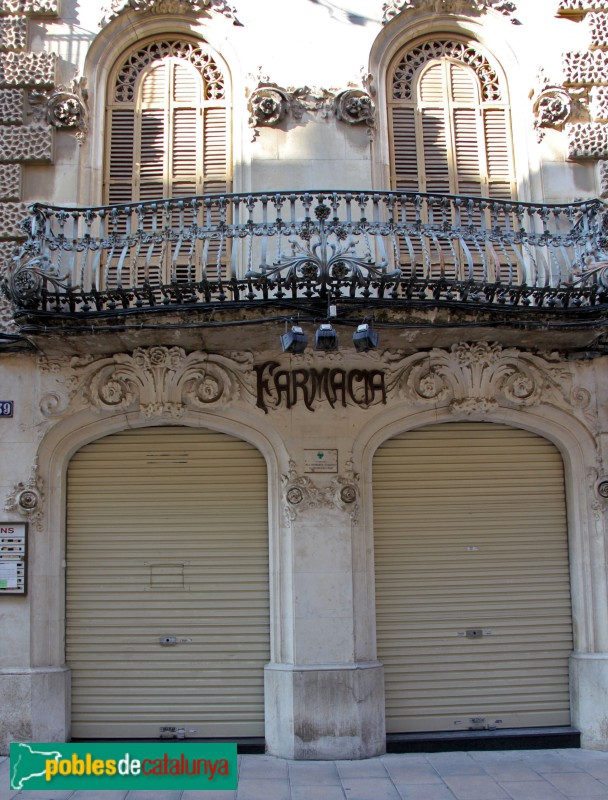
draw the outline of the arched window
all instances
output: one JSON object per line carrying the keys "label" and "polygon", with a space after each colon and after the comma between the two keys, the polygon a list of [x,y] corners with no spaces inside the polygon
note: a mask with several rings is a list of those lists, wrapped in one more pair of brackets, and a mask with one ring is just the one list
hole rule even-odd
{"label": "arched window", "polygon": [[110,145],[106,168],[105,199],[109,204],[215,192],[227,192],[230,188],[228,153],[228,123],[225,79],[212,54],[203,43],[185,40],[168,39],[141,44],[120,60],[111,76],[108,111],[108,137]]}
{"label": "arched window", "polygon": [[[107,111],[107,143],[104,186],[104,202],[108,205],[231,192],[229,107],[226,80],[217,58],[205,43],[185,38],[168,37],[139,43],[119,59],[110,75]],[[190,282],[201,278],[201,241],[191,241],[174,250],[172,262],[170,254],[145,258],[142,250],[132,268],[131,279],[158,284],[176,280]],[[174,210],[162,224],[183,230],[185,224]],[[160,222],[149,214],[139,225],[153,233]],[[217,243],[206,244],[206,256],[213,264]],[[112,267],[105,277],[106,286],[118,282]],[[217,258],[223,266],[225,258],[223,254]],[[126,231],[126,221],[121,221],[122,228]]]}
{"label": "arched window", "polygon": [[496,69],[475,43],[441,37],[408,46],[397,55],[389,69],[389,116],[392,189],[447,194],[486,196],[504,199],[515,199],[515,181],[512,152],[510,116],[506,91]]}

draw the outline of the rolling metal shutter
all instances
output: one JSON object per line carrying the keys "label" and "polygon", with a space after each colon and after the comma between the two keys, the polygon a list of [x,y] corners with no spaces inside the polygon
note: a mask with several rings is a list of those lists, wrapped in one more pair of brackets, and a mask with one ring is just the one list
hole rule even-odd
{"label": "rolling metal shutter", "polygon": [[[187,736],[199,737],[264,735],[263,668],[269,659],[269,609],[267,507],[267,474],[263,456],[250,444],[213,431],[174,427],[156,427],[114,434],[84,447],[71,460],[68,475],[67,533],[67,622],[66,661],[72,669],[72,737],[86,738],[159,737],[161,726],[184,728]],[[176,644],[160,644],[162,637],[175,637]]]}
{"label": "rolling metal shutter", "polygon": [[380,446],[373,463],[375,559],[378,657],[385,667],[387,732],[407,732],[562,725],[569,724],[568,658],[572,649],[571,612],[563,463],[557,450],[549,441],[525,431],[492,424],[464,423],[437,425],[396,436]]}

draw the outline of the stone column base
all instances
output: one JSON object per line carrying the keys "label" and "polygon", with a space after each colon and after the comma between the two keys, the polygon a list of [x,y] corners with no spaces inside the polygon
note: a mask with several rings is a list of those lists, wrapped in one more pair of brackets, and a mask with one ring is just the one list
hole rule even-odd
{"label": "stone column base", "polygon": [[383,666],[377,661],[350,665],[327,665],[299,666],[270,663],[265,668],[266,741],[268,754],[285,758],[319,760],[367,758],[383,754],[385,750],[385,716]]}
{"label": "stone column base", "polygon": [[581,732],[581,746],[592,749],[608,750],[608,653],[595,653],[593,654],[574,654],[570,660],[570,686],[572,717],[572,724]]}
{"label": "stone column base", "polygon": [[48,667],[27,669],[7,668],[0,671],[0,754],[9,754],[9,744],[14,741],[43,742],[64,742],[69,739],[70,729],[69,707],[70,681],[70,671],[67,667],[52,668]]}

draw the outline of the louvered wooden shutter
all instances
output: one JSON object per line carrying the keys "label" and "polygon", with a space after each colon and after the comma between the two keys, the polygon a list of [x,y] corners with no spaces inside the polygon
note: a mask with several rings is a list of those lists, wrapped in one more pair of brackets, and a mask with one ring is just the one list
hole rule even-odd
{"label": "louvered wooden shutter", "polygon": [[411,98],[393,98],[390,104],[392,177],[394,188],[442,194],[456,194],[514,199],[515,195],[509,114],[505,102],[483,98],[479,78],[471,66],[444,57],[433,59],[419,70],[412,86]]}
{"label": "louvered wooden shutter", "polygon": [[[221,75],[217,69],[211,70],[208,61],[197,60],[197,50],[178,42],[161,42],[158,47],[144,46],[117,74],[115,96],[108,109],[110,142],[106,175],[106,202],[111,204],[193,196],[205,193],[225,193],[230,191],[229,130],[227,107]],[[154,283],[199,280],[206,275],[215,278],[220,274],[225,277],[228,255],[225,244],[215,240],[205,243],[185,241],[161,258],[160,243],[140,249],[138,262],[130,262],[130,275],[120,275],[123,286],[127,278],[140,284],[145,280]],[[161,223],[177,231],[192,223],[192,217],[187,218],[176,211]],[[207,224],[219,221],[215,212],[209,217],[204,208],[200,210],[197,224]],[[111,266],[106,277],[106,285],[114,285],[117,280],[116,266]],[[152,220],[150,216],[143,221],[144,230],[152,230]],[[123,219],[115,230],[124,235],[126,225]],[[207,64],[207,72],[200,72],[202,62]],[[133,222],[138,223],[134,211]]]}
{"label": "louvered wooden shutter", "polygon": [[[443,49],[455,51],[453,44],[439,41],[431,44],[417,71],[408,71],[404,60],[394,70],[400,75],[395,84],[395,95],[390,102],[390,137],[393,187],[398,190],[426,192],[432,194],[494,197],[502,199],[514,199],[515,193],[508,110],[505,102],[496,98],[495,86],[485,94],[480,76],[470,64],[457,61],[452,57],[438,55]],[[484,243],[470,239],[466,248],[454,241],[428,242],[427,255],[414,234],[408,247],[404,241],[398,241],[400,261],[421,276],[438,277],[446,264],[453,264],[455,256],[460,266],[459,279],[493,280],[495,275],[483,272],[484,255],[491,271],[493,262],[492,253],[483,251]],[[451,224],[477,229],[491,224],[489,210],[482,215],[479,209],[462,206],[460,216],[453,212]],[[430,213],[423,212],[422,222],[434,223]],[[408,210],[405,222],[414,222],[414,210]],[[404,83],[409,73],[410,84]]]}

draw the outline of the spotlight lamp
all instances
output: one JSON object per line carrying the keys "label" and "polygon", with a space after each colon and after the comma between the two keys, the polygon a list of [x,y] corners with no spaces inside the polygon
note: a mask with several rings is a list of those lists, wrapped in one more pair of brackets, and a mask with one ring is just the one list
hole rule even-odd
{"label": "spotlight lamp", "polygon": [[281,335],[281,341],[283,352],[296,353],[303,353],[308,343],[308,337],[300,325],[293,325],[290,331],[287,331]]}
{"label": "spotlight lamp", "polygon": [[371,328],[368,323],[361,323],[357,328],[353,336],[353,342],[357,352],[365,352],[371,349],[377,348],[379,340],[379,334]]}
{"label": "spotlight lamp", "polygon": [[314,349],[328,352],[338,350],[338,339],[337,332],[330,323],[322,323],[315,333]]}

